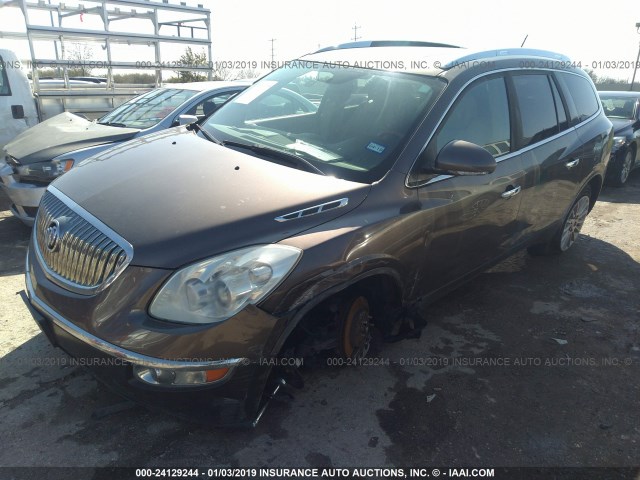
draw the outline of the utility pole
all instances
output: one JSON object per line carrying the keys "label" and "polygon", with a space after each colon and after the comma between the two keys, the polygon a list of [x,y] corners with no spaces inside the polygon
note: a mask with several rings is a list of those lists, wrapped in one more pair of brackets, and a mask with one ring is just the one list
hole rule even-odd
{"label": "utility pole", "polygon": [[363,37],[357,35],[357,32],[359,28],[362,28],[356,24],[358,22],[354,23],[354,27],[352,27],[352,29],[354,32],[353,40],[354,42]]}
{"label": "utility pole", "polygon": [[273,38],[268,40],[270,43],[271,41],[271,61],[273,65],[275,57],[274,48],[274,42],[278,39]]}
{"label": "utility pole", "polygon": [[[638,67],[638,63],[640,60],[640,43],[637,57],[636,62],[634,66],[634,71],[630,87],[630,91],[632,91],[634,85],[636,74]],[[640,35],[640,23],[639,21],[636,25],[637,33],[639,33]]]}

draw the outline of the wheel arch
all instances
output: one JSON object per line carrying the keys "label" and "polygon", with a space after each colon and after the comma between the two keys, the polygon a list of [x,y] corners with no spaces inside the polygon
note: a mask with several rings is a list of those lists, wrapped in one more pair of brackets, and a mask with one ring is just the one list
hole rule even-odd
{"label": "wheel arch", "polygon": [[595,175],[584,185],[582,189],[587,186],[590,187],[591,192],[590,195],[590,204],[589,211],[592,210],[598,198],[603,186],[603,181],[604,181],[603,177],[599,175]]}
{"label": "wheel arch", "polygon": [[381,303],[387,303],[400,306],[404,303],[403,284],[400,274],[392,267],[378,267],[366,271],[348,280],[340,282],[320,292],[316,293],[298,309],[275,342],[271,351],[272,355],[277,355],[300,323],[313,309],[332,297],[339,295],[351,289],[358,288],[370,293],[372,292],[381,294],[372,298],[374,309],[380,308]]}

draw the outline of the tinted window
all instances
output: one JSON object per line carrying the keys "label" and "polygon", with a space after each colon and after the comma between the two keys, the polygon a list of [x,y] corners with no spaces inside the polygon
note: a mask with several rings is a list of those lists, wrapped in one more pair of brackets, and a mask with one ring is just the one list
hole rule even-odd
{"label": "tinted window", "polygon": [[0,95],[5,96],[10,94],[10,90],[6,72],[5,67],[4,60],[0,56]]}
{"label": "tinted window", "polygon": [[577,120],[582,121],[595,114],[599,108],[599,103],[591,84],[587,79],[577,75],[563,73],[558,75],[559,78],[565,87],[565,91],[568,91],[574,102],[577,113]]}
{"label": "tinted window", "polygon": [[211,115],[218,108],[232,96],[238,92],[228,92],[209,97],[203,100],[196,105],[192,107],[187,111],[183,114],[195,115],[199,118]]}
{"label": "tinted window", "polygon": [[434,138],[435,146],[430,146],[437,154],[445,145],[454,140],[464,140],[480,145],[496,157],[510,151],[510,131],[509,110],[504,78],[494,78],[487,80],[483,80],[471,86],[456,103],[447,116],[442,126]]}
{"label": "tinted window", "polygon": [[516,96],[516,104],[520,112],[521,128],[518,148],[525,147],[558,133],[558,127],[556,115],[556,108],[549,80],[546,75],[514,75],[513,80]]}

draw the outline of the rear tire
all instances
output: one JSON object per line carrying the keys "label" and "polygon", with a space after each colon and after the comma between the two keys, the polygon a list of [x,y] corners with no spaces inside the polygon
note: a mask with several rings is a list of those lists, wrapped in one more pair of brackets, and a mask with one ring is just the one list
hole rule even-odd
{"label": "rear tire", "polygon": [[585,220],[589,212],[591,201],[591,189],[588,185],[581,192],[570,208],[561,226],[550,241],[545,243],[533,245],[527,248],[530,255],[536,256],[560,254],[568,250],[574,244],[578,237]]}
{"label": "rear tire", "polygon": [[635,158],[635,152],[631,147],[626,153],[622,161],[619,161],[614,164],[610,176],[610,181],[611,185],[618,187],[622,187],[626,182],[633,167],[634,162]]}

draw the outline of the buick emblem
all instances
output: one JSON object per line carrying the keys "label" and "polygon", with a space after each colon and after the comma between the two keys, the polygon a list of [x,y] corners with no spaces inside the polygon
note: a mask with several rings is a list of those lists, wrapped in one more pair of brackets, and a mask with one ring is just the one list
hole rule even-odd
{"label": "buick emblem", "polygon": [[45,231],[45,243],[46,247],[50,252],[54,252],[59,248],[60,244],[60,226],[58,220],[52,220],[48,226]]}

